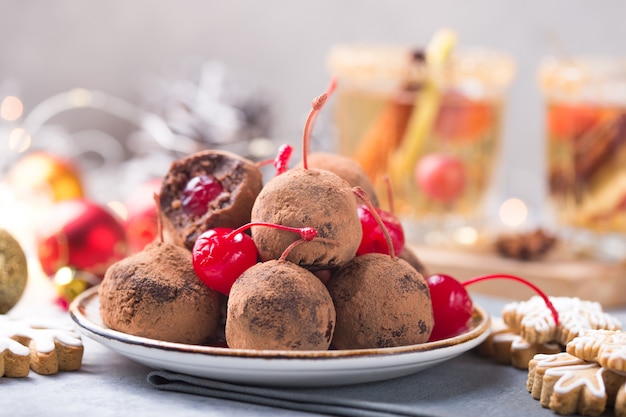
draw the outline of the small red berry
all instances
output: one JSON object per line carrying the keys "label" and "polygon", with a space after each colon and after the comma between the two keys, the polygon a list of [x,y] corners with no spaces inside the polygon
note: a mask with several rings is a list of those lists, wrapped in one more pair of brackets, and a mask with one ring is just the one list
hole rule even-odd
{"label": "small red berry", "polygon": [[460,159],[452,155],[438,154],[430,154],[423,157],[416,167],[414,175],[416,183],[428,199],[445,204],[451,203],[458,199],[462,194],[466,185],[466,176],[464,164]]}

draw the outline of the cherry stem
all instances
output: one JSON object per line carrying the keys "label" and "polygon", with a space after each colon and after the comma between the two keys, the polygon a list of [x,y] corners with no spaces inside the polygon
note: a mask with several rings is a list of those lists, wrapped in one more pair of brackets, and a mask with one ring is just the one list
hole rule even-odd
{"label": "cherry stem", "polygon": [[395,214],[394,199],[394,197],[391,182],[389,175],[385,174],[383,177],[384,182],[386,187],[388,204],[390,213]]}
{"label": "cherry stem", "polygon": [[304,169],[308,169],[308,165],[307,156],[309,152],[310,139],[312,130],[318,113],[319,113],[330,95],[335,91],[337,82],[335,78],[333,78],[330,83],[325,92],[313,100],[311,109],[307,117],[303,133],[303,139],[302,160]]}
{"label": "cherry stem", "polygon": [[279,259],[281,261],[285,261],[291,251],[297,246],[309,240],[305,239],[300,239],[293,242],[284,250]]}
{"label": "cherry stem", "polygon": [[306,241],[310,241],[314,239],[318,234],[317,230],[312,227],[305,227],[301,228],[293,227],[271,223],[263,222],[252,222],[239,227],[226,235],[227,238],[230,238],[254,226],[262,226],[269,227],[281,230],[288,231],[300,234],[302,240]]}
{"label": "cherry stem", "polygon": [[357,197],[361,199],[368,208],[375,219],[377,223],[381,229],[385,238],[387,245],[390,258],[395,258],[395,251],[393,246],[391,237],[387,229],[374,206],[371,201],[365,190],[358,186],[352,188],[352,190]]}
{"label": "cherry stem", "polygon": [[502,274],[492,274],[490,275],[479,276],[465,281],[460,283],[465,287],[474,283],[486,280],[500,278],[510,279],[524,284],[533,289],[544,301],[551,312],[555,322],[555,326],[559,326],[559,316],[558,312],[549,298],[546,294],[535,285],[528,281],[519,277],[514,275]]}
{"label": "cherry stem", "polygon": [[277,172],[277,176],[283,173],[288,169],[288,164],[293,151],[293,147],[288,144],[284,144],[280,146],[280,147],[275,158],[257,162],[257,167],[261,167],[266,165],[273,164]]}

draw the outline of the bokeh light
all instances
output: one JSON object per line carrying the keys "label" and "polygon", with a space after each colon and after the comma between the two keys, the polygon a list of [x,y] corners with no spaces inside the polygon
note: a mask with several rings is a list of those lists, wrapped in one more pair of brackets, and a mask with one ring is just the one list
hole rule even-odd
{"label": "bokeh light", "polygon": [[21,128],[14,128],[9,135],[9,149],[16,152],[20,153],[24,152],[30,148],[32,140],[31,137],[25,129]]}
{"label": "bokeh light", "polygon": [[21,100],[17,97],[13,96],[6,96],[2,101],[0,105],[0,118],[9,121],[13,121],[18,120],[22,116],[23,112],[23,104]]}
{"label": "bokeh light", "polygon": [[455,241],[463,245],[469,246],[474,244],[478,241],[479,235],[478,231],[474,227],[465,226],[467,227],[462,227],[455,231],[454,235]]}
{"label": "bokeh light", "polygon": [[528,216],[528,208],[526,204],[521,200],[516,198],[510,198],[502,203],[500,207],[499,214],[500,219],[503,224],[512,227],[518,227],[522,225],[526,220]]}

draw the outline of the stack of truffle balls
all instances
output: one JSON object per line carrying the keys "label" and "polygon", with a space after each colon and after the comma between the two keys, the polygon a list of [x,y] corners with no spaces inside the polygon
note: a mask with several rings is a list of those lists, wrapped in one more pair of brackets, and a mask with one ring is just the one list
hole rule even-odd
{"label": "stack of truffle balls", "polygon": [[369,208],[378,208],[372,185],[360,166],[350,158],[326,153],[305,154],[299,166],[279,169],[264,183],[260,165],[230,152],[207,150],[176,160],[165,175],[157,201],[162,225],[161,236],[141,252],[118,262],[109,268],[99,288],[100,312],[104,323],[112,329],[133,335],[186,344],[221,345],[220,340],[232,349],[287,350],[365,349],[412,345],[428,341],[434,322],[429,288],[424,278],[425,272],[417,257],[406,246],[395,253],[390,243],[382,253],[360,253],[359,249],[367,239],[358,210],[365,200]]}

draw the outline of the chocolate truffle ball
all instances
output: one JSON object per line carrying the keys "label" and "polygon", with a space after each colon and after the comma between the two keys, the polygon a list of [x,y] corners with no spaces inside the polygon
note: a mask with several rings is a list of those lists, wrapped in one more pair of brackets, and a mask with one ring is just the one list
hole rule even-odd
{"label": "chocolate truffle ball", "polygon": [[423,277],[427,277],[429,274],[427,269],[425,265],[421,261],[413,249],[410,248],[405,245],[401,252],[398,256],[402,259],[406,261],[410,265],[415,268],[417,272],[421,274]]}
{"label": "chocolate truffle ball", "polygon": [[[318,237],[312,241],[299,245],[289,252],[288,260],[312,270],[333,268],[344,264],[354,257],[362,237],[362,228],[357,212],[356,200],[349,183],[327,170],[294,168],[271,179],[260,192],[252,209],[251,221],[273,223],[293,227],[313,227],[318,231]],[[252,236],[258,249],[261,260],[279,259],[286,248],[301,237],[297,233],[261,226],[253,226]]]}
{"label": "chocolate truffle ball", "polygon": [[341,268],[328,282],[327,286],[336,308],[337,322],[332,344],[336,349],[350,349],[383,348],[416,344],[428,341],[434,322],[432,306],[429,289],[425,279],[412,267],[402,259],[382,254],[373,253],[356,257],[353,261]]}
{"label": "chocolate truffle ball", "polygon": [[335,325],[335,309],[331,298],[326,288],[317,277],[307,270],[287,261],[279,260],[272,260],[252,266],[234,282],[228,301],[225,334],[229,348],[246,349],[293,350],[325,350],[329,348]]}
{"label": "chocolate truffle ball", "polygon": [[[359,186],[367,193],[373,205],[378,206],[379,204],[375,189],[370,179],[357,161],[351,158],[339,154],[324,152],[315,152],[307,156],[307,163],[309,168],[325,169],[334,173],[348,182],[352,186]],[[296,166],[302,167],[302,161]]]}
{"label": "chocolate truffle ball", "polygon": [[221,297],[202,283],[193,270],[191,253],[184,248],[167,243],[156,242],[148,245],[143,251],[117,262],[109,267],[99,288],[100,312],[103,321],[109,328],[129,334],[159,340],[189,344],[202,344],[207,342],[215,335],[220,318]]}
{"label": "chocolate truffle ball", "polygon": [[[218,227],[235,228],[250,222],[250,213],[256,197],[262,188],[262,173],[252,161],[226,151],[208,150],[199,152],[173,162],[163,179],[159,199],[159,203],[164,219],[165,235],[175,243],[191,250],[198,236],[206,230]],[[203,195],[202,185],[196,184],[195,198],[185,194],[185,189],[192,187],[190,181],[196,181],[200,178],[207,179],[216,183],[209,192],[215,192],[215,196]]]}

